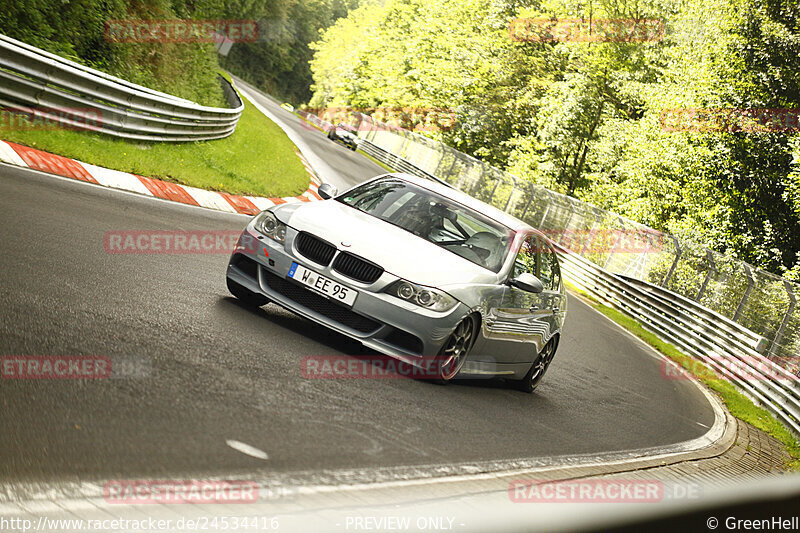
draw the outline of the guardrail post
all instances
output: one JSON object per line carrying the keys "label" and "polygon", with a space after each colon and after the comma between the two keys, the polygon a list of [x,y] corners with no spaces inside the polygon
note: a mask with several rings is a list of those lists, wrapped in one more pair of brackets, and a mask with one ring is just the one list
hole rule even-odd
{"label": "guardrail post", "polygon": [[410,138],[403,136],[401,136],[403,140],[403,141],[398,152],[397,156],[400,157],[406,158],[406,151],[407,147],[410,142]]}
{"label": "guardrail post", "polygon": [[544,229],[544,224],[552,205],[549,201],[544,212],[541,220],[538,227]]}
{"label": "guardrail post", "polygon": [[446,180],[447,181],[452,172],[452,171],[455,166],[457,161],[457,157],[453,154],[453,161],[448,170],[446,174],[447,175],[440,176],[441,178]]}
{"label": "guardrail post", "polygon": [[516,181],[517,180],[512,177],[512,189],[510,193],[506,203],[503,209],[504,212],[507,212],[509,205],[517,186]]}
{"label": "guardrail post", "polygon": [[366,123],[366,131],[365,138],[372,143],[376,135],[376,131],[377,127],[375,122],[370,115],[364,115],[364,120],[362,124]]}
{"label": "guardrail post", "polygon": [[783,280],[784,286],[790,301],[789,305],[783,319],[778,331],[775,336],[770,351],[769,358],[772,359],[776,356],[777,351],[785,331],[786,327],[795,308],[796,304],[796,297],[790,282],[786,280]]}
{"label": "guardrail post", "polygon": [[661,287],[665,287],[671,278],[675,271],[682,254],[682,249],[678,240],[674,235],[668,234],[673,241],[676,251],[675,258],[668,272],[662,281],[660,285]]}
{"label": "guardrail post", "polygon": [[566,230],[570,228],[576,209],[574,204],[572,200],[569,203],[570,214],[565,225],[564,230]]}
{"label": "guardrail post", "polygon": [[363,132],[363,138],[369,142],[371,142],[370,137],[372,136],[374,128],[374,124],[370,116],[361,113],[362,119],[360,125],[360,133]]}
{"label": "guardrail post", "polygon": [[[604,264],[603,268],[607,270],[608,266],[617,250],[620,239],[621,240],[620,236],[617,236],[606,260]],[[625,231],[624,221],[621,216],[617,216],[619,224],[623,231]]]}
{"label": "guardrail post", "polygon": [[708,270],[704,280],[697,294],[694,299],[699,302],[706,289],[712,275],[715,271],[715,266],[713,258],[713,254],[710,249],[706,249],[706,254],[708,266]]}
{"label": "guardrail post", "polygon": [[535,191],[534,186],[532,182],[528,182],[528,183],[530,190],[530,194],[529,199],[520,217],[519,218],[524,220],[524,218],[529,208],[533,201],[533,199],[535,195]]}
{"label": "guardrail post", "polygon": [[491,203],[491,202],[500,182],[500,179],[495,179],[495,185],[486,203],[492,204]]}
{"label": "guardrail post", "polygon": [[748,278],[748,285],[732,319],[734,322],[738,322],[745,305],[751,293],[755,283],[751,268],[747,264],[743,264]]}
{"label": "guardrail post", "polygon": [[[569,229],[576,210],[573,202],[569,200],[569,207],[570,213],[569,217],[564,225],[561,229],[559,233],[557,241],[561,246],[565,238],[565,234]],[[569,249],[572,253],[577,251]],[[554,228],[555,231],[558,231],[558,228]]]}
{"label": "guardrail post", "polygon": [[[358,112],[354,112],[353,115],[358,121],[358,125],[355,126],[356,130],[356,136],[360,137],[361,132],[365,130],[364,126],[366,122],[366,116],[362,113]],[[365,136],[361,138],[366,138],[366,134]]]}

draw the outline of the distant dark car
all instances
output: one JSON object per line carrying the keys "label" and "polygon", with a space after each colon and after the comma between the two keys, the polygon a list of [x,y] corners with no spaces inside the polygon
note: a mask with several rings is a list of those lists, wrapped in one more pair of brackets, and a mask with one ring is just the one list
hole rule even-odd
{"label": "distant dark car", "polygon": [[353,127],[344,123],[340,123],[330,129],[327,135],[330,140],[342,142],[345,146],[354,151],[357,149],[357,145],[358,139],[355,131]]}

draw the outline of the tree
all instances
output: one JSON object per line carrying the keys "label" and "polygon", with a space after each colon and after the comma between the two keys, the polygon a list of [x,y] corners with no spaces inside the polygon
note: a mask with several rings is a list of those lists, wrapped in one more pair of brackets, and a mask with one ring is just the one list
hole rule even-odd
{"label": "tree", "polygon": [[[437,106],[454,108],[458,124],[452,130],[431,134],[450,145],[523,178],[582,199],[778,273],[800,270],[800,208],[797,130],[763,132],[674,128],[669,121],[689,109],[725,109],[731,117],[746,115],[732,110],[760,108],[800,108],[800,31],[800,6],[795,0],[565,0],[520,1],[388,0],[385,4],[361,8],[333,25],[314,46],[312,104],[319,106]],[[547,21],[567,19],[589,21],[625,21],[620,27],[608,23],[604,39],[557,39]],[[509,24],[516,19],[537,19],[529,39],[510,39]],[[621,30],[634,25],[648,27],[652,33],[635,35]]]}

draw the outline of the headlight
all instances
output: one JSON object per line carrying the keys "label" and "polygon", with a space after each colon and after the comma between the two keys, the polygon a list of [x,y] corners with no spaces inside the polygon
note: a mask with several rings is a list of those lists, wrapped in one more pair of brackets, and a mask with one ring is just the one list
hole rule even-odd
{"label": "headlight", "polygon": [[399,280],[387,287],[386,292],[392,295],[413,303],[421,307],[441,312],[449,310],[456,305],[457,301],[447,293],[431,288],[420,286],[404,280]]}
{"label": "headlight", "polygon": [[268,211],[263,211],[256,217],[254,225],[256,230],[281,243],[285,242],[286,225],[279,221],[275,215]]}

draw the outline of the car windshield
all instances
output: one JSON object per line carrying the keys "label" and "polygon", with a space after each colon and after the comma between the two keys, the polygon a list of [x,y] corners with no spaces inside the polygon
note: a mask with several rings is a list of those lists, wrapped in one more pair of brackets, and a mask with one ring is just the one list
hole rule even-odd
{"label": "car windshield", "polygon": [[498,272],[503,264],[513,233],[510,229],[472,209],[410,183],[398,179],[374,181],[353,189],[338,197],[338,201],[399,227],[493,272]]}

